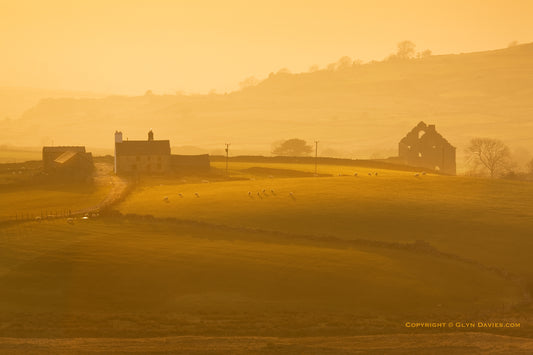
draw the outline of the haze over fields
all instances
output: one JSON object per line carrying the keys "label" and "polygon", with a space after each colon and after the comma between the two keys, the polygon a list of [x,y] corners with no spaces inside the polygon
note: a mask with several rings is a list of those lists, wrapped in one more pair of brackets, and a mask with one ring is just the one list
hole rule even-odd
{"label": "haze over fields", "polygon": [[533,44],[524,44],[498,50],[454,55],[435,55],[417,59],[394,59],[364,64],[341,62],[327,69],[297,74],[281,72],[271,74],[267,79],[229,94],[177,95],[110,96],[102,98],[60,98],[44,99],[23,113],[19,119],[0,121],[0,138],[4,144],[17,146],[62,145],[83,145],[111,149],[113,132],[120,128],[129,139],[144,139],[148,129],[152,128],[159,139],[170,139],[173,146],[196,146],[208,152],[221,153],[225,141],[233,142],[233,153],[270,154],[273,142],[294,137],[320,141],[321,155],[356,158],[385,157],[396,154],[398,140],[421,120],[438,125],[436,129],[458,149],[459,156],[471,137],[484,136],[501,139],[515,149],[533,151],[533,139],[530,133],[533,129]]}
{"label": "haze over fields", "polygon": [[[530,24],[531,2],[493,0],[481,7],[472,2],[456,1],[381,1],[373,3],[337,1],[325,3],[316,1],[255,4],[251,6],[240,1],[156,2],[94,1],[87,3],[54,0],[44,3],[27,2],[3,3],[0,25],[0,48],[3,54],[0,79],[0,145],[33,147],[38,151],[42,145],[85,145],[101,152],[112,153],[112,133],[119,128],[130,139],[142,139],[152,127],[158,139],[169,138],[174,147],[190,147],[175,151],[185,153],[202,152],[221,153],[225,142],[232,142],[232,154],[270,154],[274,142],[295,137],[320,141],[320,155],[357,158],[386,157],[395,154],[398,140],[421,120],[435,124],[439,132],[458,148],[459,162],[466,142],[475,135],[501,139],[524,156],[533,150],[533,142],[529,134],[532,123],[532,83],[533,29]],[[381,61],[396,51],[396,44],[403,40],[413,41],[419,54],[430,49],[433,55],[411,60]],[[143,95],[150,89],[155,95]]]}

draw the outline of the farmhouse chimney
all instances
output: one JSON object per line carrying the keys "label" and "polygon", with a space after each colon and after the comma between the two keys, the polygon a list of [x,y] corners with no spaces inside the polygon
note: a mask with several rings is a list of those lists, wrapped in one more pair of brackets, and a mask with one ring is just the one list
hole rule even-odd
{"label": "farmhouse chimney", "polygon": [[116,131],[115,134],[115,143],[122,143],[123,139],[122,134],[122,132],[118,131]]}

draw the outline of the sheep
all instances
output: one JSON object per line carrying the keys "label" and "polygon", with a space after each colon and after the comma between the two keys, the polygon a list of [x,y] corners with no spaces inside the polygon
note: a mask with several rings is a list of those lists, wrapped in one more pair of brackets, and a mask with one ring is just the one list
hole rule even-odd
{"label": "sheep", "polygon": [[378,176],[378,172],[375,172],[375,176]]}
{"label": "sheep", "polygon": [[169,202],[169,200],[168,196],[166,196],[162,199],[164,200],[162,201]]}
{"label": "sheep", "polygon": [[415,173],[414,175],[415,177],[419,177],[420,174],[419,173]]}
{"label": "sheep", "polygon": [[270,190],[272,195],[275,196],[275,193],[273,189]]}
{"label": "sheep", "polygon": [[355,177],[359,176],[358,175],[358,173],[356,172],[352,175]]}
{"label": "sheep", "polygon": [[370,176],[372,176],[372,173],[370,172],[367,174]]}
{"label": "sheep", "polygon": [[426,172],[424,171],[420,174],[425,175],[426,175]]}
{"label": "sheep", "polygon": [[181,193],[180,193],[177,195],[181,198],[183,198],[183,194]]}
{"label": "sheep", "polygon": [[198,199],[199,198],[199,194],[196,192],[195,191],[195,195]]}

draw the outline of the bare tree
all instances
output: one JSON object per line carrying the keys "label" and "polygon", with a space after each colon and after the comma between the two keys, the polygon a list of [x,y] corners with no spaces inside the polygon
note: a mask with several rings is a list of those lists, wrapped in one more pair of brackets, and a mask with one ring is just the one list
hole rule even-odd
{"label": "bare tree", "polygon": [[492,179],[501,173],[509,169],[511,162],[511,157],[509,148],[501,141],[497,139],[485,138],[473,138],[471,141],[466,151],[468,162],[474,170],[481,168],[482,169],[487,171]]}

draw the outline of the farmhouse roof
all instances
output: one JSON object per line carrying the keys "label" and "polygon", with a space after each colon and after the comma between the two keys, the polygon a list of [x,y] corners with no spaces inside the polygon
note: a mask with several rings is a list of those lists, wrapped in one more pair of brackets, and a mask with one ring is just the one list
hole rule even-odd
{"label": "farmhouse roof", "polygon": [[125,141],[116,143],[116,154],[124,156],[131,155],[170,155],[171,151],[170,146],[170,140],[151,140],[149,141]]}

